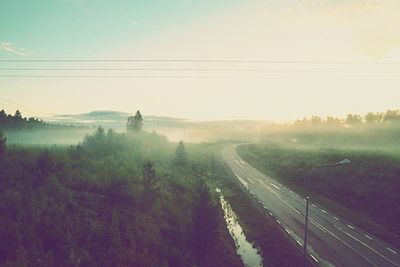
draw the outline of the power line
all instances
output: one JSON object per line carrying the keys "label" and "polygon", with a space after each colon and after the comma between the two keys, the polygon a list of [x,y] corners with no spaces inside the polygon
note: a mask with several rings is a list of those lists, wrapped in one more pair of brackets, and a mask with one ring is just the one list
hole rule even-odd
{"label": "power line", "polygon": [[303,70],[281,69],[249,69],[227,68],[0,68],[0,70],[7,71],[193,71],[210,72],[214,71],[221,72],[287,72],[310,73],[314,72],[317,73],[355,73],[378,74],[398,74],[399,72],[366,71],[362,71],[354,70],[356,71],[348,70]]}
{"label": "power line", "polygon": [[1,101],[0,100],[0,105],[10,108],[12,110],[16,109],[16,107],[14,106]]}
{"label": "power line", "polygon": [[146,75],[0,75],[0,77],[7,78],[123,78],[154,79],[250,79],[273,80],[373,80],[398,81],[399,79],[375,78],[368,79],[362,78],[349,78],[341,79],[343,78],[325,77],[316,78],[310,77],[280,77],[246,76],[180,76]]}
{"label": "power line", "polygon": [[[0,101],[1,99],[3,104],[5,103],[3,101],[10,103],[8,105],[9,107],[11,103],[14,107],[20,108],[21,107],[28,110],[36,112],[40,112],[39,111],[33,108],[14,102],[7,100],[6,98],[0,97]],[[5,104],[6,105],[8,104]]]}
{"label": "power line", "polygon": [[11,63],[17,63],[21,62],[28,63],[54,63],[77,62],[185,62],[224,63],[262,63],[285,64],[340,64],[363,65],[396,65],[400,64],[400,62],[366,62],[344,61],[308,61],[286,60],[241,60],[219,59],[0,59],[0,62]]}

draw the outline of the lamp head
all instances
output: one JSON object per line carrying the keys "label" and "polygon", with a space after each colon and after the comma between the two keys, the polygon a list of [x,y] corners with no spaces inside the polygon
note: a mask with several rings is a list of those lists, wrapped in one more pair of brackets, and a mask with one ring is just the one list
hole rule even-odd
{"label": "lamp head", "polygon": [[343,160],[339,162],[338,161],[338,165],[346,165],[351,164],[351,161],[349,159],[345,159]]}

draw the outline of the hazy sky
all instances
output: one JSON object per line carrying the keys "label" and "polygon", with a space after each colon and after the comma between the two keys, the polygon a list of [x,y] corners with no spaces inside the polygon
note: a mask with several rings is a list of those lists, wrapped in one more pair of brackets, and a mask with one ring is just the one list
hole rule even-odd
{"label": "hazy sky", "polygon": [[[266,62],[46,62],[0,62],[0,103],[9,113],[18,108],[26,115],[42,116],[80,113],[96,110],[113,110],[133,112],[140,108],[144,114],[171,116],[207,120],[234,118],[251,118],[284,121],[317,114],[343,116],[348,113],[362,113],[400,108],[400,0],[175,0],[120,1],[98,0],[0,0],[0,60],[77,59],[191,59],[270,61]],[[3,76],[134,76],[130,77],[5,77]],[[76,70],[86,68],[129,69],[152,69],[148,70]],[[33,69],[52,70],[6,70],[4,69]],[[158,70],[154,69],[180,69],[176,70]],[[54,69],[73,69],[62,71]]]}

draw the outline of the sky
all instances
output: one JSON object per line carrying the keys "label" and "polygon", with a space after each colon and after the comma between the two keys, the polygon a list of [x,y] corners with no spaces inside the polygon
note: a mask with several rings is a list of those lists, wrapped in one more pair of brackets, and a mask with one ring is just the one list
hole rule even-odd
{"label": "sky", "polygon": [[[138,1],[126,0],[111,1],[107,0],[0,0],[0,107],[12,114],[18,107],[25,115],[45,118],[57,114],[76,114],[99,110],[112,110],[132,113],[140,109],[143,114],[186,118],[195,120],[248,119],[262,119],[274,121],[288,121],[312,115],[342,117],[349,113],[365,114],[370,111],[382,111],[399,108],[400,84],[400,1],[396,0],[161,0]],[[62,59],[94,59],[153,60],[149,61],[123,61],[89,62],[85,61],[53,62],[35,62],[35,60],[57,60]]]}

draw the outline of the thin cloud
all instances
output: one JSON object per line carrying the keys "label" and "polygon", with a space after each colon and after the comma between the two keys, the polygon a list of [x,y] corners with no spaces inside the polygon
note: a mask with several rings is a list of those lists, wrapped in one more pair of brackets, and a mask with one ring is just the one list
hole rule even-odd
{"label": "thin cloud", "polygon": [[63,3],[67,3],[72,4],[70,3],[75,4],[82,5],[86,3],[86,0],[57,0],[58,2]]}
{"label": "thin cloud", "polygon": [[18,55],[21,56],[31,56],[33,53],[23,48],[19,48],[15,47],[12,43],[6,42],[1,42],[0,45],[0,50],[4,50]]}

